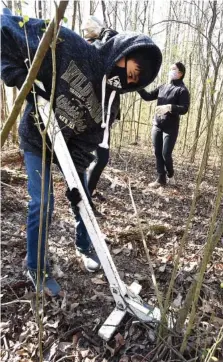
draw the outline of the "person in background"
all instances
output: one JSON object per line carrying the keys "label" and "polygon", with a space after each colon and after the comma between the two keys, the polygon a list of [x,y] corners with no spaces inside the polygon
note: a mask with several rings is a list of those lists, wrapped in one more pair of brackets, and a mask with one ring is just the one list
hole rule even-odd
{"label": "person in background", "polygon": [[143,90],[138,92],[145,101],[149,101],[158,100],[152,127],[152,141],[154,148],[156,160],[157,178],[154,182],[150,183],[148,187],[157,188],[161,186],[165,186],[167,182],[172,185],[175,184],[173,160],[172,158],[172,154],[178,135],[181,115],[185,115],[188,111],[190,103],[190,94],[183,81],[186,70],[184,64],[177,62],[175,64],[171,65],[168,76],[169,80],[167,84],[162,85],[150,92]]}

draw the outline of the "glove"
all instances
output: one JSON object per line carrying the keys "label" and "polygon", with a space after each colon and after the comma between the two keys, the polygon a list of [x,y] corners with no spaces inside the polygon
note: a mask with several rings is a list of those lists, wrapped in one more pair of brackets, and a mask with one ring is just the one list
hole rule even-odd
{"label": "glove", "polygon": [[[36,94],[36,98],[39,95],[43,98],[49,101],[50,99],[50,95],[48,94],[37,85],[35,83],[34,85],[35,90]],[[29,103],[33,103],[34,105],[34,101],[33,86],[30,92],[27,96],[26,98]]]}
{"label": "glove", "polygon": [[171,112],[172,108],[172,105],[170,104],[166,104],[168,105],[157,106],[155,111],[156,115],[160,116],[164,115],[168,112]]}
{"label": "glove", "polygon": [[81,196],[77,188],[74,188],[71,190],[68,188],[66,192],[66,196],[71,203],[71,205],[75,212],[79,211],[78,210],[77,204],[78,206],[78,204],[81,200]]}

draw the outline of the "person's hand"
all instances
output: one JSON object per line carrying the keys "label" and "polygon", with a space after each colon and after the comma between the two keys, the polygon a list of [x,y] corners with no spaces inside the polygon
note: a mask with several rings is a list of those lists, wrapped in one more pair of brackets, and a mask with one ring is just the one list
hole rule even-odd
{"label": "person's hand", "polygon": [[168,105],[157,106],[155,111],[156,115],[160,116],[164,115],[168,112],[171,112],[172,108],[172,105],[170,104],[166,104]]}
{"label": "person's hand", "polygon": [[78,204],[81,200],[81,196],[77,188],[74,188],[71,190],[68,188],[66,192],[66,196],[71,203],[71,206],[74,208],[76,208]]}

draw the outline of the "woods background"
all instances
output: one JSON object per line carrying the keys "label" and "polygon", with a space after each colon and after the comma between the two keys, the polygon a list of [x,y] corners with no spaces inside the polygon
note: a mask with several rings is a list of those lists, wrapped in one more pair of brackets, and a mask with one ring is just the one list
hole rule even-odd
{"label": "woods background", "polygon": [[[95,15],[107,25],[120,32],[125,31],[134,31],[146,33],[157,43],[163,54],[163,62],[160,73],[155,81],[148,89],[153,89],[158,85],[167,82],[169,66],[176,61],[182,61],[186,67],[185,83],[191,93],[191,104],[189,112],[181,120],[180,136],[174,153],[184,156],[192,162],[201,155],[207,135],[210,131],[212,140],[209,153],[211,162],[218,163],[220,155],[220,149],[223,133],[222,123],[223,115],[223,33],[222,29],[223,23],[223,1],[189,1],[179,0],[157,1],[153,0],[145,1],[78,1],[70,1],[65,14],[64,25],[82,35],[81,26],[83,21],[89,14]],[[122,96],[121,120],[114,128],[112,142],[113,146],[119,150],[123,146],[136,143],[146,147],[146,152],[151,153],[151,142],[150,131],[156,102],[143,102],[137,93]],[[2,1],[1,6],[10,8],[14,14],[49,19],[54,11],[54,5],[52,1],[40,1],[32,2],[32,6],[26,1]],[[3,124],[7,117],[11,104],[16,96],[16,89],[8,91],[2,84],[2,105],[1,115]],[[17,144],[17,125],[15,125],[12,132],[12,142]]]}
{"label": "woods background", "polygon": [[[95,203],[99,210],[106,215],[106,221],[100,222],[100,228],[111,240],[111,253],[125,281],[129,284],[135,279],[143,283],[143,298],[150,303],[156,303],[162,295],[163,315],[171,308],[175,313],[176,329],[169,334],[151,335],[151,330],[143,325],[127,323],[122,331],[124,343],[118,350],[99,341],[91,359],[85,350],[90,353],[95,336],[88,337],[88,346],[83,351],[74,340],[80,338],[76,328],[78,322],[85,334],[96,330],[111,308],[112,302],[103,272],[96,278],[89,277],[80,270],[74,252],[74,221],[65,198],[65,185],[58,172],[54,171],[55,192],[57,199],[51,233],[49,250],[62,285],[68,292],[68,297],[61,301],[47,303],[42,323],[44,351],[40,354],[42,339],[38,347],[35,313],[26,303],[20,307],[20,298],[33,300],[33,294],[27,291],[30,286],[22,274],[21,265],[26,253],[26,214],[29,197],[24,186],[26,182],[25,170],[21,159],[11,157],[9,151],[15,148],[18,155],[18,126],[22,112],[17,120],[3,149],[2,166],[2,194],[3,278],[2,287],[3,305],[3,339],[5,360],[22,362],[33,361],[69,360],[82,353],[82,361],[152,361],[200,361],[205,362],[222,361],[223,322],[222,305],[222,244],[223,222],[222,210],[223,174],[223,1],[150,0],[145,1],[69,1],[62,24],[82,35],[81,26],[85,18],[90,14],[95,15],[108,26],[119,31],[136,31],[148,34],[160,48],[163,54],[163,63],[158,77],[148,90],[168,81],[169,65],[181,60],[186,66],[185,83],[191,94],[191,105],[188,113],[181,118],[180,135],[174,152],[177,174],[177,187],[155,192],[149,191],[145,193],[148,183],[154,179],[154,160],[150,134],[156,102],[143,102],[137,93],[121,96],[121,120],[114,125],[112,133],[112,147],[114,152],[100,182],[100,189],[108,199],[104,204]],[[53,1],[2,1],[0,6],[10,8],[14,14],[47,19],[54,17],[55,9]],[[17,94],[17,89],[8,88],[1,82],[1,127],[5,124]],[[146,257],[149,252],[155,270],[160,292],[155,291]],[[131,188],[138,212],[134,212],[129,195]],[[63,343],[75,353],[68,357]],[[142,247],[142,233],[146,242]],[[103,358],[111,352],[111,357]],[[166,337],[160,342],[162,336]]]}

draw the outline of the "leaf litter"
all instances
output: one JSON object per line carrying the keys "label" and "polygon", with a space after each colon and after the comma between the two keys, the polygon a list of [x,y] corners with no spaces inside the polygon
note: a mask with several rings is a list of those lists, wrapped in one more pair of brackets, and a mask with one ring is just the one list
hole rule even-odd
{"label": "leaf litter", "polygon": [[[64,195],[65,187],[60,175],[55,168],[54,173],[56,202],[53,220],[50,230],[49,249],[53,272],[65,292],[63,298],[51,298],[46,296],[44,302],[43,327],[43,356],[45,362],[67,360],[90,362],[95,361],[119,361],[123,362],[134,361],[176,361],[177,357],[156,345],[157,336],[154,328],[144,325],[133,318],[126,317],[113,339],[105,344],[97,335],[98,330],[115,306],[105,277],[101,271],[93,276],[88,274],[79,263],[74,250],[74,219]],[[24,186],[25,170],[16,161],[12,168],[19,169],[19,180],[15,176],[9,180],[10,188],[2,184],[2,289],[1,293],[2,311],[1,331],[2,335],[1,360],[17,362],[39,361],[38,340],[38,326],[35,316],[35,292],[24,274],[24,268],[26,252],[26,238],[25,231],[28,196]],[[177,163],[177,188],[168,188],[162,191],[146,191],[149,182],[153,181],[153,174],[147,171],[155,168],[153,162],[140,153],[136,153],[128,164],[128,175],[130,176],[133,195],[138,210],[143,231],[161,291],[165,295],[173,267],[173,263],[188,214],[195,182],[197,169],[189,164]],[[137,280],[143,286],[141,295],[146,302],[156,304],[156,299],[136,217],[132,208],[127,185],[125,158],[129,157],[127,150],[123,158],[113,157],[100,181],[99,189],[107,199],[103,204],[95,200],[96,207],[105,215],[104,221],[98,220],[101,230],[109,240],[109,248],[122,278],[128,285]],[[210,169],[200,195],[193,224],[185,252],[180,261],[180,268],[175,283],[173,294],[172,308],[176,311],[182,306],[189,286],[195,275],[201,257],[208,226],[218,176],[215,170]],[[223,321],[222,294],[222,241],[216,249],[206,274],[197,311],[197,326],[200,332],[191,336],[188,345],[188,356],[194,356],[193,344],[199,345],[200,351],[204,351],[213,344]],[[178,335],[175,342],[179,346],[182,339]],[[207,335],[208,327],[208,338],[201,339],[202,335]],[[23,303],[26,299],[31,303]]]}

